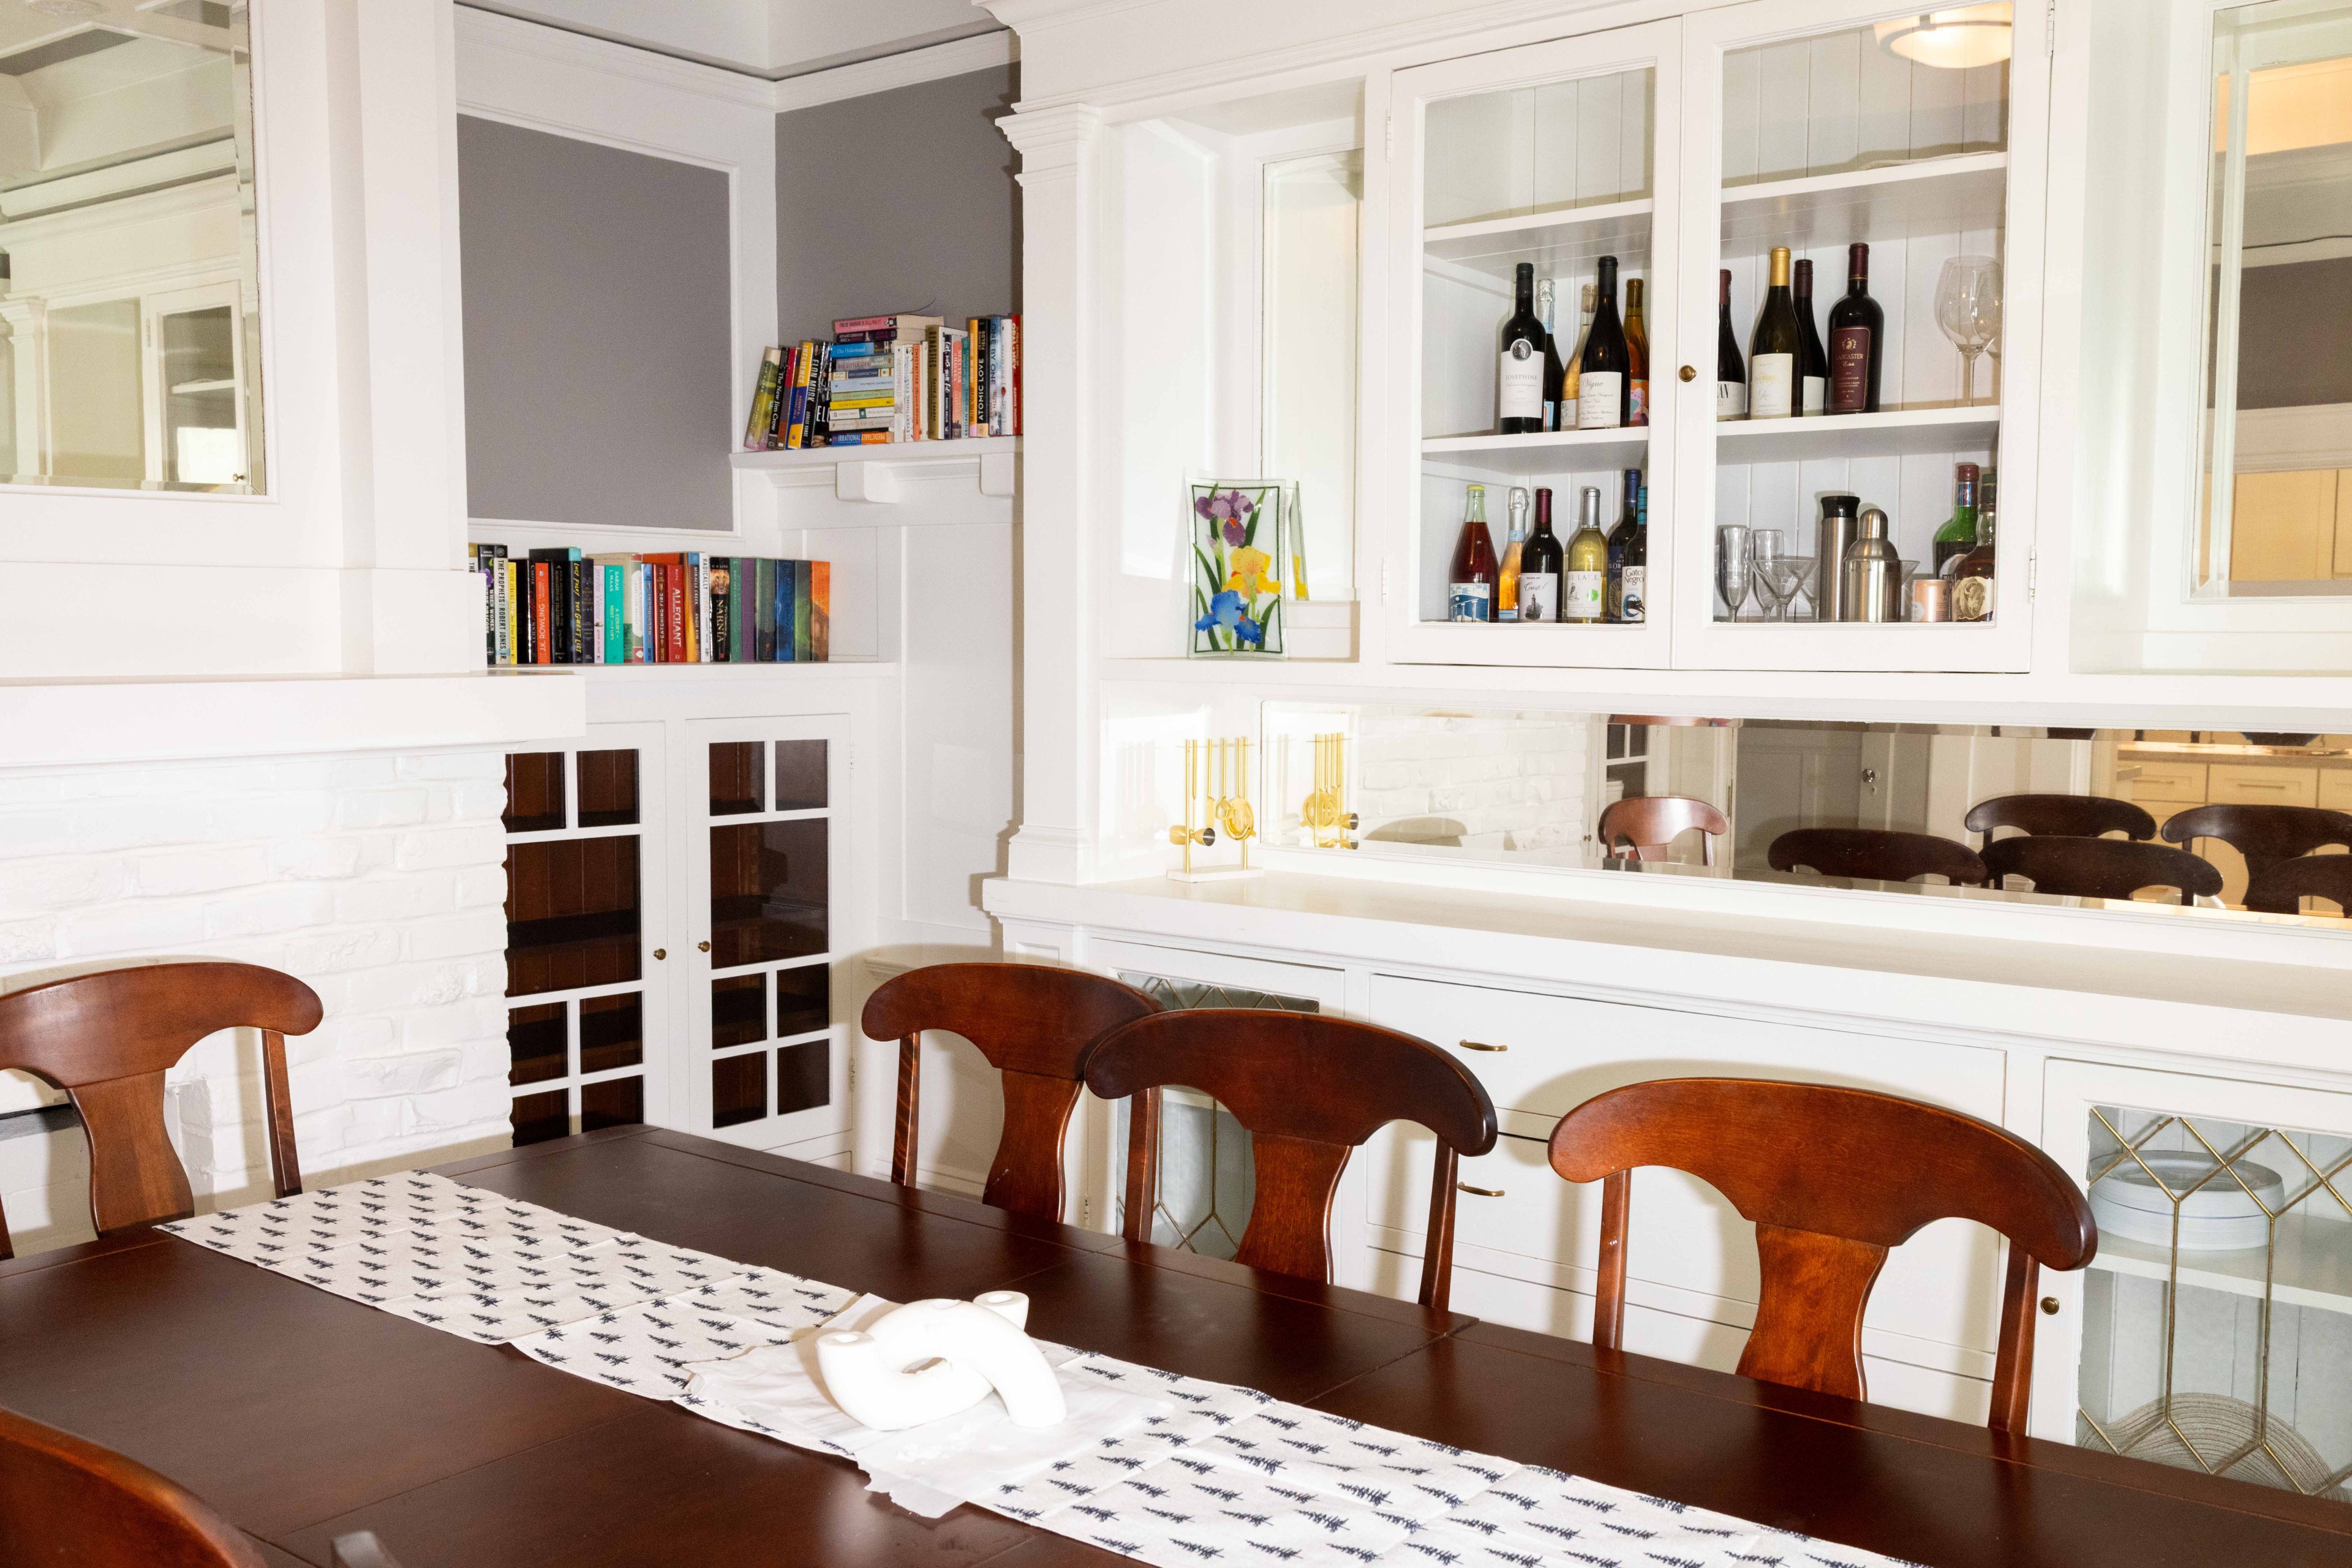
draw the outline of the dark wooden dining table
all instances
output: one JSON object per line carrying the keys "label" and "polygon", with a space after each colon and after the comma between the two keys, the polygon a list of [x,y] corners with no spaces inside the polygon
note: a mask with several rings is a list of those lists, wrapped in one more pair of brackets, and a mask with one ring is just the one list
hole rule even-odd
{"label": "dark wooden dining table", "polygon": [[[1037,1334],[1497,1456],[1537,1463],[1938,1568],[2086,1564],[2341,1568],[2352,1560],[2352,1507],[1632,1355],[1069,1227],[1020,1221],[980,1205],[666,1131],[628,1127],[530,1146],[439,1167],[455,1179],[659,1240],[904,1300],[1013,1287],[1029,1294]],[[0,1263],[0,1404],[130,1454],[188,1486],[255,1539],[273,1563],[326,1563],[336,1535],[371,1529],[410,1568],[701,1563],[801,1568],[1045,1568],[1125,1560],[971,1506],[924,1521],[871,1492],[849,1462],[788,1447],[350,1301],[152,1230]]]}

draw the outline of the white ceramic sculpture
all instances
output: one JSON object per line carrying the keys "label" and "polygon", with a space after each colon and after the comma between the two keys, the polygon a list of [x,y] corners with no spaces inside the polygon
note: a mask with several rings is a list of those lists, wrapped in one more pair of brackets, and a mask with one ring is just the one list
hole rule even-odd
{"label": "white ceramic sculpture", "polygon": [[1027,1427],[1056,1426],[1067,1412],[1056,1374],[1024,1331],[1028,1300],[1022,1293],[997,1290],[968,1302],[940,1299],[909,1303],[884,1315],[865,1331],[825,1332],[816,1343],[818,1363],[828,1394],[852,1419],[877,1431],[899,1431],[966,1410],[995,1392],[1016,1425]]}

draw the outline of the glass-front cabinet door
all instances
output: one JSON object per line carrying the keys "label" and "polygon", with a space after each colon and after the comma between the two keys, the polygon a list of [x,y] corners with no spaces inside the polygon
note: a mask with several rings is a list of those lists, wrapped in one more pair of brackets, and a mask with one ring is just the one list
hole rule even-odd
{"label": "glass-front cabinet door", "polygon": [[1675,363],[1677,317],[1660,297],[1675,275],[1676,168],[1678,26],[1664,22],[1402,70],[1392,79],[1390,265],[1407,384],[1396,478],[1406,511],[1402,563],[1391,561],[1387,602],[1398,657],[1409,661],[1508,665],[1664,666],[1668,660],[1665,617],[1649,606],[1672,572],[1673,547],[1662,531],[1641,528],[1646,476],[1673,463],[1674,427],[1650,418],[1651,363]]}
{"label": "glass-front cabinet door", "polygon": [[685,727],[691,740],[677,787],[701,808],[687,814],[698,843],[688,856],[690,925],[700,927],[679,978],[688,988],[680,1058],[688,1130],[764,1149],[801,1144],[844,1131],[848,1117],[847,1050],[832,1018],[833,868],[839,856],[846,730],[827,717],[694,721]]}
{"label": "glass-front cabinet door", "polygon": [[2027,667],[2033,563],[2034,411],[2011,391],[2037,385],[2047,53],[2042,6],[1999,4],[1898,12],[1881,0],[1763,0],[1685,18],[1682,284],[1675,302],[1685,353],[1676,374],[1678,558],[1695,568],[1675,584],[1675,662],[1696,668],[2020,671]]}

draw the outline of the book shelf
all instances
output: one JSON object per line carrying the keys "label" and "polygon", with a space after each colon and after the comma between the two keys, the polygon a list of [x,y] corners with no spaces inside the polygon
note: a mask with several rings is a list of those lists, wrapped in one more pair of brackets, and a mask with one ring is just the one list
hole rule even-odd
{"label": "book shelf", "polygon": [[729,458],[733,468],[765,473],[779,486],[832,485],[840,500],[887,504],[902,499],[898,482],[903,479],[949,479],[969,471],[983,495],[1010,497],[1014,491],[1021,437],[998,437],[950,441],[924,441],[811,448],[735,452]]}

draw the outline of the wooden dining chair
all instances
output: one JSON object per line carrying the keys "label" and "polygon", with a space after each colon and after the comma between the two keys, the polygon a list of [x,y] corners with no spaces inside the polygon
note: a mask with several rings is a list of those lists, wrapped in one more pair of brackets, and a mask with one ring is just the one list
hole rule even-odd
{"label": "wooden dining chair", "polygon": [[2013,827],[2028,835],[2096,837],[2119,830],[2130,840],[2152,840],[2157,835],[2157,821],[2148,812],[2133,803],[2104,796],[2055,794],[2019,794],[1992,797],[1974,805],[1964,817],[1964,828],[1980,835],[1979,850],[1992,841],[1991,835],[1999,827]]}
{"label": "wooden dining chair", "polygon": [[2245,859],[2250,886],[2272,866],[2328,846],[2352,846],[2352,815],[2326,808],[2260,804],[2221,804],[2193,806],[2168,817],[2160,830],[2163,839],[2186,848],[2197,838],[2216,838],[2236,849]]}
{"label": "wooden dining chair", "polygon": [[1701,1177],[1755,1225],[1762,1282],[1756,1320],[1737,1370],[1742,1375],[1858,1399],[1867,1398],[1861,1340],[1866,1301],[1891,1248],[1939,1217],[1968,1217],[2000,1232],[2010,1243],[1990,1425],[2021,1434],[2027,1418],[2039,1266],[2067,1271],[2085,1266],[2096,1253],[2096,1226],[2082,1191],[2049,1156],[2010,1131],[1964,1114],[1895,1096],[1826,1085],[1728,1079],[1676,1079],[1637,1083],[1589,1099],[1563,1118],[1549,1139],[1549,1163],[1566,1180],[1603,1182],[1594,1345],[1622,1349],[1631,1173],[1638,1166],[1666,1166]]}
{"label": "wooden dining chair", "polygon": [[2301,913],[2301,900],[2306,897],[2333,900],[2347,915],[2352,915],[2352,854],[2305,855],[2273,863],[2251,880],[2243,901],[2246,910],[2263,912]]}
{"label": "wooden dining chair", "polygon": [[55,1564],[58,1568],[265,1568],[265,1559],[247,1538],[185,1489],[131,1458],[5,1408],[0,1408],[0,1564]]}
{"label": "wooden dining chair", "polygon": [[1612,803],[1601,812],[1595,830],[1604,854],[1616,858],[1620,841],[1631,846],[1634,859],[1664,860],[1674,840],[1685,830],[1700,829],[1703,864],[1715,865],[1715,838],[1729,833],[1728,822],[1718,809],[1704,800],[1676,795],[1628,797]]}
{"label": "wooden dining chair", "polygon": [[1102,1037],[1086,1058],[1086,1084],[1102,1099],[1139,1096],[1130,1121],[1124,1233],[1133,1242],[1150,1241],[1156,1200],[1160,1143],[1159,1105],[1141,1098],[1171,1084],[1196,1089],[1223,1105],[1251,1135],[1255,1177],[1254,1204],[1234,1259],[1243,1265],[1318,1280],[1330,1278],[1329,1219],[1339,1181],[1352,1151],[1391,1121],[1415,1121],[1439,1139],[1418,1300],[1441,1310],[1448,1304],[1459,1157],[1488,1152],[1496,1139],[1496,1113],[1484,1087],[1458,1060],[1423,1039],[1370,1025],[1320,1015],[1251,1009],[1184,1009],[1138,1019]]}
{"label": "wooden dining chair", "polygon": [[1981,855],[1991,886],[1999,888],[2010,874],[2030,879],[2037,893],[2126,900],[2144,887],[2166,887],[2177,890],[2179,903],[2191,906],[2198,896],[2218,896],[2224,882],[2219,868],[2193,854],[2164,845],[2108,838],[2038,835],[2002,839],[1987,845]]}
{"label": "wooden dining chair", "polygon": [[1082,1083],[1082,1060],[1087,1048],[1108,1029],[1158,1011],[1158,1003],[1139,990],[1092,973],[1031,963],[967,963],[927,966],[893,976],[868,997],[861,1025],[868,1038],[900,1040],[891,1180],[915,1185],[919,1127],[920,1036],[930,1029],[953,1033],[970,1040],[1002,1076],[1003,1126],[982,1196],[991,1205],[1048,1222],[1059,1222],[1064,1203],[1063,1142]]}
{"label": "wooden dining chair", "polygon": [[1804,868],[1824,875],[1889,881],[1907,881],[1924,875],[1940,875],[1955,885],[1980,885],[1987,879],[1984,863],[1972,849],[1939,836],[1882,829],[1830,827],[1797,829],[1778,836],[1768,848],[1768,863],[1772,869],[1785,872]]}
{"label": "wooden dining chair", "polygon": [[[194,1212],[193,1189],[168,1138],[163,1114],[164,1073],[201,1039],[233,1026],[260,1029],[267,1145],[278,1197],[301,1192],[283,1037],[305,1034],[319,1025],[323,1014],[318,995],[299,979],[266,967],[226,962],[185,962],[112,969],[0,994],[0,1068],[23,1069],[69,1094],[88,1138],[92,1215],[98,1234],[188,1216]],[[13,1255],[4,1219],[0,1219],[0,1259]]]}

